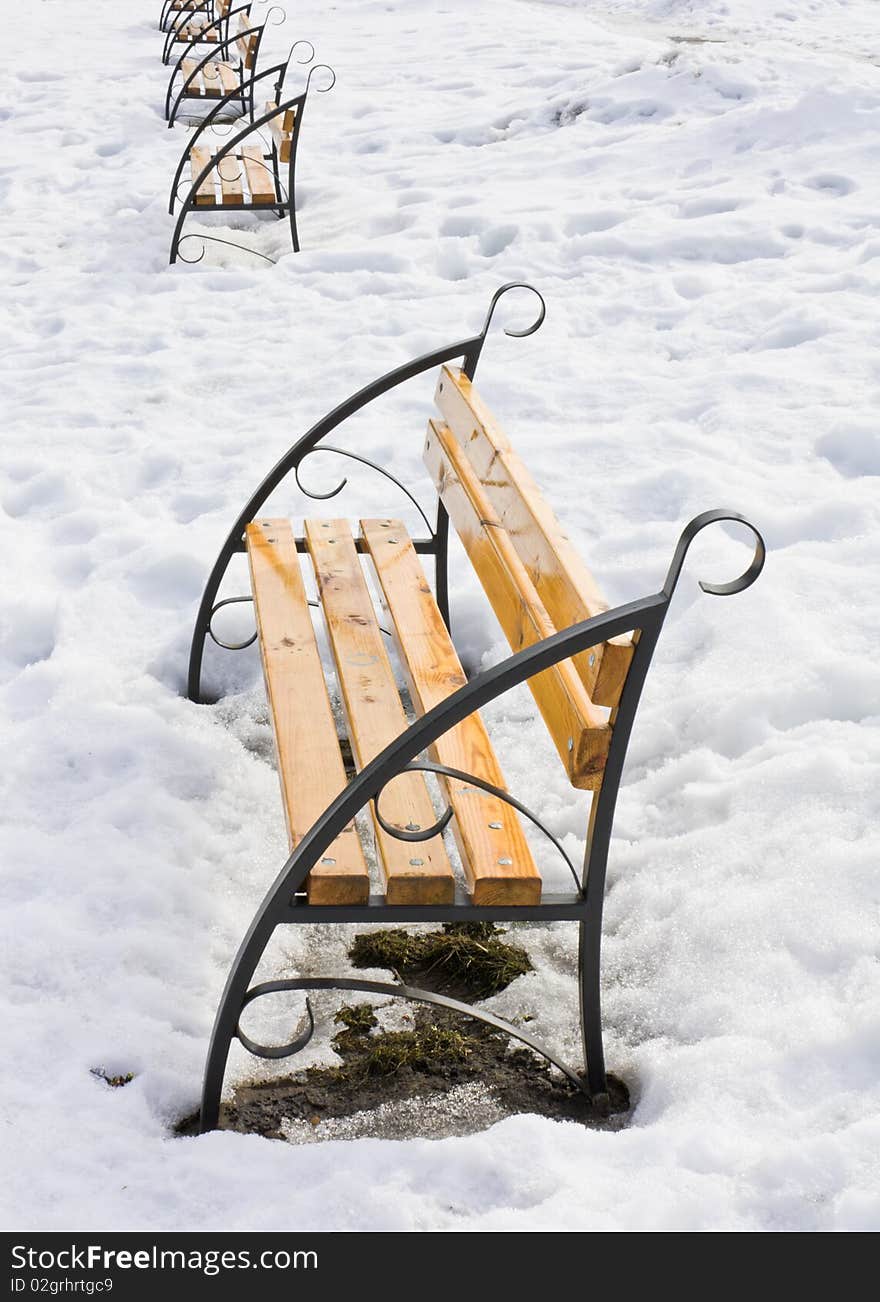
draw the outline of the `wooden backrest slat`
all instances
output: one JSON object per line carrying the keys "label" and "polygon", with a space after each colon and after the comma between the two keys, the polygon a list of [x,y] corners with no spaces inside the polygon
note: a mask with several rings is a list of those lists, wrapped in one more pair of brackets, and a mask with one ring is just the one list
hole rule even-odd
{"label": "wooden backrest slat", "polygon": [[[256,48],[259,32],[252,30],[248,36],[239,36],[236,42],[245,68],[249,71],[253,69]],[[248,29],[250,20],[245,15],[241,15],[239,30],[244,31]]]}
{"label": "wooden backrest slat", "polygon": [[[269,119],[269,126],[277,146],[280,162],[289,162],[292,143],[292,135],[295,123],[296,113],[294,109],[289,108],[281,112],[275,112],[274,116]],[[277,104],[273,101],[265,104],[265,112],[268,113],[277,110]]]}
{"label": "wooden backrest slat", "polygon": [[[552,635],[556,630],[510,538],[496,514],[474,470],[448,427],[433,421],[429,423],[423,457],[445,506],[514,652]],[[571,661],[565,661],[531,679],[529,685],[573,786],[593,790],[600,784],[610,741],[610,728],[604,714],[592,702]]]}
{"label": "wooden backrest slat", "polygon": [[[501,526],[505,528],[556,630],[561,630],[608,610],[607,601],[516,452],[470,381],[458,368],[442,367],[434,400],[472,467]],[[594,703],[604,706],[617,706],[634,650],[630,634],[607,641],[576,657],[573,662]]]}

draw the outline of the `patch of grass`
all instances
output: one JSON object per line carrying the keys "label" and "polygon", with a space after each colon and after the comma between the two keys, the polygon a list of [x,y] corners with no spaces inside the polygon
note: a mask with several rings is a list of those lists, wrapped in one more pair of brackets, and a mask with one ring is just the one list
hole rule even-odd
{"label": "patch of grass", "polygon": [[334,1016],[334,1022],[341,1024],[349,1031],[361,1034],[365,1034],[378,1024],[374,1012],[374,1007],[368,1003],[356,1006],[342,1006]]}
{"label": "patch of grass", "polygon": [[344,1066],[335,1069],[336,1078],[354,1081],[371,1077],[391,1076],[405,1068],[418,1072],[444,1070],[450,1066],[465,1063],[472,1051],[468,1036],[451,1028],[434,1025],[426,1025],[413,1030],[389,1032],[358,1039],[356,1046],[346,1037],[353,1036],[351,1031],[341,1032],[334,1041],[346,1051],[356,1049]]}
{"label": "patch of grass", "polygon": [[91,1068],[91,1074],[97,1078],[103,1081],[111,1088],[120,1088],[131,1082],[134,1078],[134,1074],[130,1072],[125,1074],[109,1076],[103,1068]]}
{"label": "patch of grass", "polygon": [[348,955],[358,968],[388,968],[403,975],[432,974],[438,987],[459,986],[476,999],[485,998],[505,988],[517,977],[531,970],[531,964],[525,951],[500,939],[505,932],[493,923],[468,922],[446,925],[439,931],[415,935],[398,928],[357,936]]}

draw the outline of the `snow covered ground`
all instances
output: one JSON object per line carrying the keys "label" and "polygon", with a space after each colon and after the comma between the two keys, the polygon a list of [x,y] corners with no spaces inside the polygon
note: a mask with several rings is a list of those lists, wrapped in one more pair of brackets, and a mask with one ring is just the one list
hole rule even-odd
{"label": "snow covered ground", "polygon": [[[283,223],[226,222],[278,266],[214,245],[199,267],[167,269],[167,187],[186,133],[163,125],[158,0],[30,0],[7,31],[0,248],[4,277],[2,510],[2,962],[4,1223],[20,1229],[630,1229],[861,1230],[880,1227],[880,968],[878,964],[878,634],[880,34],[872,0],[764,4],[756,0],[439,0],[298,0],[267,54],[305,36],[339,75],[335,92],[311,101],[301,140],[300,256],[290,256]],[[609,1062],[634,1092],[632,1125],[616,1135],[520,1116],[468,1138],[399,1142],[359,1139],[300,1147],[227,1133],[177,1141],[169,1128],[196,1105],[210,1022],[232,953],[286,850],[256,655],[212,656],[208,673],[229,694],[219,707],[192,707],[180,695],[194,602],[229,521],[265,469],[322,412],[384,369],[479,326],[492,290],[514,277],[535,281],[549,302],[545,328],[522,342],[492,332],[480,385],[613,600],[637,598],[659,584],[681,523],[702,508],[733,505],[763,528],[770,552],[763,577],[746,595],[722,601],[700,595],[694,576],[730,577],[745,551],[719,533],[696,548],[648,684],[620,802],[607,908],[604,984]],[[586,821],[526,697],[493,717],[509,780],[577,851]],[[574,946],[568,927],[524,930],[537,969],[494,1001],[574,1057]],[[419,455],[431,381],[410,386],[351,430],[350,441],[429,494]],[[475,666],[504,654],[501,636],[467,567],[455,566],[455,629]],[[344,961],[345,936],[282,937],[271,970],[333,971]],[[379,491],[364,477],[342,506],[381,511]],[[261,1031],[282,1035],[299,1010],[265,1010]],[[108,1089],[89,1069],[136,1074],[126,1089]],[[255,1071],[235,1055],[230,1082]],[[326,1030],[309,1060],[328,1059]]]}

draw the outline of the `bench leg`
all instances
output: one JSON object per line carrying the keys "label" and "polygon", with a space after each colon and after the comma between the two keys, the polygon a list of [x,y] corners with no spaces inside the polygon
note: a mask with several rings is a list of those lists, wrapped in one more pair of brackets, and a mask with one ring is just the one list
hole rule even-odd
{"label": "bench leg", "polygon": [[595,1106],[600,1110],[608,1105],[607,1081],[606,1077],[601,1018],[600,965],[601,922],[597,928],[587,920],[579,924],[579,956],[578,971],[581,1030],[587,1084]]}

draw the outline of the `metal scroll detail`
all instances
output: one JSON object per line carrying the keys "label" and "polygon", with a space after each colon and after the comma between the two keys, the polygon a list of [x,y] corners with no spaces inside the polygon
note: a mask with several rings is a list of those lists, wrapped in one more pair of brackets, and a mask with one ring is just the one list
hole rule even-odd
{"label": "metal scroll detail", "polygon": [[327,501],[341,493],[348,483],[348,478],[344,477],[336,487],[327,492],[318,492],[308,489],[300,480],[300,468],[307,457],[316,453],[328,452],[351,459],[372,469],[391,482],[405,495],[419,513],[426,527],[429,537],[433,540],[434,532],[425,512],[413,495],[400,481],[384,467],[363,456],[335,446],[324,444],[320,444],[307,451],[293,469],[295,482],[302,493],[313,500]]}
{"label": "metal scroll detail", "polygon": [[192,265],[196,265],[204,259],[206,252],[204,244],[198,257],[190,258],[180,252],[181,246],[189,240],[199,240],[222,244],[258,257],[273,265],[277,265],[276,260],[256,250],[232,241],[200,232],[190,232],[180,237],[177,243],[177,257],[183,262]]}
{"label": "metal scroll detail", "polygon": [[[454,1011],[481,1022],[519,1041],[557,1068],[579,1092],[591,1097],[585,1080],[539,1041],[518,1027],[479,1007],[430,991],[408,985],[339,977],[316,977],[278,980],[261,983],[248,990],[242,1001],[242,1010],[256,999],[268,994],[296,990],[347,990],[398,997]],[[235,1035],[248,1051],[258,1057],[273,1059],[289,1057],[303,1049],[312,1038],[315,1023],[310,1001],[306,999],[307,1026],[289,1043],[281,1046],[261,1046],[241,1031],[240,1023],[236,1024]]]}
{"label": "metal scroll detail", "polygon": [[[572,876],[579,895],[581,891],[581,884],[578,872],[559,840],[529,808],[506,791],[479,777],[445,765],[425,760],[416,760],[405,765],[399,772],[428,772],[457,780],[470,786],[478,787],[512,807],[531,822],[553,845],[565,862]],[[398,840],[412,842],[427,841],[444,830],[455,814],[450,804],[435,824],[426,829],[413,830],[400,828],[387,822],[380,812],[379,802],[386,786],[400,774],[396,774],[383,785],[373,802],[376,820],[387,834]]]}

